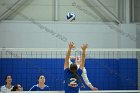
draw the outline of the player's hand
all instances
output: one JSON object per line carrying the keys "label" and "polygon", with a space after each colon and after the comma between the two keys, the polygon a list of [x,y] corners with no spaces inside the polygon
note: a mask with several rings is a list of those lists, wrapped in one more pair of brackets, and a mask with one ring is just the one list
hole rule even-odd
{"label": "player's hand", "polygon": [[93,86],[92,91],[95,91],[99,89],[95,87],[94,87]]}
{"label": "player's hand", "polygon": [[83,51],[87,49],[88,45],[89,44],[83,44],[81,47]]}
{"label": "player's hand", "polygon": [[73,42],[71,42],[70,41],[69,46],[70,49],[75,48],[75,46]]}

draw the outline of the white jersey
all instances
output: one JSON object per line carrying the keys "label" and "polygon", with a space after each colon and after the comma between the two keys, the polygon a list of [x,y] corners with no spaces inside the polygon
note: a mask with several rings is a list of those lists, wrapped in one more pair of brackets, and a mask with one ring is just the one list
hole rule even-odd
{"label": "white jersey", "polygon": [[7,93],[11,92],[11,91],[13,87],[12,85],[10,89],[9,89],[5,86],[7,85],[3,85],[2,87],[1,85],[1,92],[3,93]]}

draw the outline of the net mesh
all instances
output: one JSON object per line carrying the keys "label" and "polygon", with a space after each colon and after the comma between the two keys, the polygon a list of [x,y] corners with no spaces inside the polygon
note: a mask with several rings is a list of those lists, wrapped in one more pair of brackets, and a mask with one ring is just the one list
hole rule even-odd
{"label": "net mesh", "polygon": [[[21,48],[1,48],[0,51],[0,78],[1,86],[5,84],[4,80],[6,75],[8,74],[12,75],[13,79],[13,84],[15,84],[20,83],[23,87],[25,91],[28,91],[33,85],[37,84],[37,77],[42,74],[45,75],[46,79],[46,83],[50,88],[51,91],[63,91],[64,83],[63,69],[64,65],[64,61],[67,50],[68,49],[49,49]],[[89,80],[92,84],[100,90],[138,90],[139,86],[139,76],[140,66],[139,62],[140,56],[140,50],[138,49],[88,49],[86,53],[86,62],[85,66]],[[79,49],[73,49],[71,55],[76,57],[81,55],[81,50]],[[81,90],[89,90],[91,89],[86,86],[86,88],[81,88]],[[105,92],[107,91],[102,91]]]}

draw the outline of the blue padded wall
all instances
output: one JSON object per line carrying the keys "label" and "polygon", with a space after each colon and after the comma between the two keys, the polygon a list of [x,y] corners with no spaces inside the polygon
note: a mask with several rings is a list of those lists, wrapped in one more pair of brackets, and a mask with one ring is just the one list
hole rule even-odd
{"label": "blue padded wall", "polygon": [[[46,76],[46,84],[51,87],[49,88],[52,90],[63,90],[63,85],[64,81],[63,80],[64,76],[63,75],[64,59],[52,58],[54,59],[44,58],[45,59],[41,58],[21,58],[23,59],[15,58],[1,58],[0,61],[0,86],[4,85],[5,84],[4,79],[7,74],[8,74],[12,75],[13,79],[13,85],[19,83],[24,87],[24,90],[29,90],[33,85],[37,84],[37,77],[42,74]],[[120,89],[130,90],[130,89],[134,90],[138,89],[138,64],[137,59],[86,59],[86,63],[85,67],[86,67],[89,79],[93,85],[97,87],[101,90],[122,90]],[[86,86],[86,88],[82,88],[80,89],[86,90],[90,89]]]}

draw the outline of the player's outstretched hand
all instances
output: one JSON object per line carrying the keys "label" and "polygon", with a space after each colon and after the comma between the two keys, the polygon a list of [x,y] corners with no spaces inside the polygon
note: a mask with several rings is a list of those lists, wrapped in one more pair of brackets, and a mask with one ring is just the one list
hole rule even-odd
{"label": "player's outstretched hand", "polygon": [[89,44],[83,44],[81,47],[83,51],[87,49],[88,45]]}
{"label": "player's outstretched hand", "polygon": [[70,49],[75,48],[75,46],[73,42],[71,42],[70,41],[69,46]]}
{"label": "player's outstretched hand", "polygon": [[95,87],[94,87],[93,86],[92,91],[95,91],[99,89]]}

